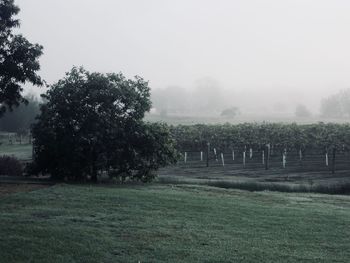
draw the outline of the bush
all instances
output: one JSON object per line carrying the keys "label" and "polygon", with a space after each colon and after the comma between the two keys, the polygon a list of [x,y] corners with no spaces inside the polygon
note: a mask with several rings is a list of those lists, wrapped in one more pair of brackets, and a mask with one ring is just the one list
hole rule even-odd
{"label": "bush", "polygon": [[14,157],[3,155],[5,156],[0,156],[0,175],[15,176],[22,176],[23,172],[23,168],[19,160]]}

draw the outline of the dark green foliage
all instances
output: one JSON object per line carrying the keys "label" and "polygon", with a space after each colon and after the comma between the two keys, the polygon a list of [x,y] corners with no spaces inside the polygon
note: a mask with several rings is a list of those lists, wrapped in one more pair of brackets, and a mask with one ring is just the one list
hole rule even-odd
{"label": "dark green foliage", "polygon": [[15,6],[13,0],[0,0],[0,105],[1,103],[0,114],[5,112],[7,107],[11,110],[13,106],[17,106],[22,102],[27,103],[26,99],[22,97],[21,93],[23,89],[21,85],[28,81],[34,85],[42,85],[43,82],[36,72],[40,69],[38,58],[42,55],[42,46],[30,43],[28,40],[21,35],[16,35],[13,33],[13,29],[19,26],[19,21],[13,17],[19,13],[19,8]]}
{"label": "dark green foliage", "polygon": [[110,74],[90,73],[81,68],[73,68],[63,79],[54,84],[44,97],[47,102],[41,106],[41,114],[32,131],[34,140],[34,166],[38,172],[51,174],[56,179],[68,178],[74,180],[84,180],[91,177],[93,181],[97,181],[97,174],[102,171],[106,171],[123,179],[129,178],[147,181],[153,178],[153,171],[162,165],[175,161],[175,153],[168,129],[165,125],[144,123],[142,119],[151,106],[149,84],[137,76],[134,80],[127,79],[121,74]]}
{"label": "dark green foliage", "polygon": [[177,142],[178,149],[182,151],[202,151],[206,149],[206,142],[210,142],[212,146],[223,151],[235,148],[241,148],[245,146],[250,146],[257,150],[268,143],[278,148],[292,150],[319,148],[324,149],[330,149],[334,147],[343,150],[350,146],[350,124],[327,124],[323,123],[302,125],[292,124],[266,123],[259,124],[257,123],[244,123],[236,125],[227,124],[221,125],[186,125],[172,126],[171,131]]}
{"label": "dark green foliage", "polygon": [[29,131],[31,124],[35,123],[35,118],[39,113],[39,102],[33,97],[29,97],[25,99],[28,101],[28,104],[21,103],[20,105],[11,112],[11,111],[6,112],[0,119],[0,130],[8,132],[16,132]]}
{"label": "dark green foliage", "polygon": [[175,150],[173,141],[170,136],[170,132],[168,128],[165,124],[136,122],[135,125],[130,126],[126,129],[126,133],[123,137],[128,139],[126,140],[115,140],[116,144],[111,150],[109,154],[111,160],[121,160],[117,162],[114,161],[110,162],[110,166],[117,170],[116,176],[129,177],[133,179],[139,179],[143,181],[149,181],[155,177],[154,171],[159,168],[175,162],[177,155]]}
{"label": "dark green foliage", "polygon": [[9,156],[3,155],[5,156],[0,156],[0,175],[15,176],[21,176],[23,172],[23,168],[20,162],[16,158]]}

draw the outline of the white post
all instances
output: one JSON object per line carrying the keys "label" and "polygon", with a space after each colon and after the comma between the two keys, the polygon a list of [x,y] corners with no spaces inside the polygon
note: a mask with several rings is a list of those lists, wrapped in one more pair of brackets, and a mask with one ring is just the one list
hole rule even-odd
{"label": "white post", "polygon": [[224,160],[224,156],[222,152],[221,155],[222,165],[225,166]]}
{"label": "white post", "polygon": [[203,151],[201,151],[200,154],[200,160],[203,161]]}
{"label": "white post", "polygon": [[286,149],[284,149],[282,160],[283,164],[283,168],[286,168]]}
{"label": "white post", "polygon": [[302,155],[302,151],[303,150],[299,149],[299,158],[301,162],[303,156]]}
{"label": "white post", "polygon": [[233,162],[235,159],[235,153],[233,149],[232,151],[232,156]]}
{"label": "white post", "polygon": [[246,151],[243,151],[243,167],[245,167],[246,163]]}
{"label": "white post", "polygon": [[325,156],[326,166],[330,165],[329,164],[328,159],[328,152],[326,152]]}
{"label": "white post", "polygon": [[262,163],[264,166],[265,162],[265,154],[263,149],[262,151]]}
{"label": "white post", "polygon": [[253,156],[253,150],[251,147],[249,150],[249,156],[251,160]]}
{"label": "white post", "polygon": [[217,153],[216,148],[213,148],[214,153],[216,161],[218,161],[217,157]]}
{"label": "white post", "polygon": [[185,152],[184,157],[184,161],[186,164],[187,160],[187,152]]}

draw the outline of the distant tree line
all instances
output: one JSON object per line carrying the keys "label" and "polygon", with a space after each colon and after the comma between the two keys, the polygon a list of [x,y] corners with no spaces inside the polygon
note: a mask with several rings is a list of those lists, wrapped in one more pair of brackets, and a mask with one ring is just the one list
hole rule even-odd
{"label": "distant tree line", "polygon": [[218,82],[210,78],[205,78],[197,81],[195,89],[191,91],[189,90],[174,86],[163,89],[157,89],[153,90],[151,99],[153,104],[152,106],[156,109],[157,113],[163,116],[174,114],[189,115],[187,114],[220,115],[221,111],[232,107],[232,101],[229,100],[227,95]]}
{"label": "distant tree line", "polygon": [[325,117],[338,118],[349,118],[350,116],[350,89],[345,89],[322,100],[321,105],[321,115]]}

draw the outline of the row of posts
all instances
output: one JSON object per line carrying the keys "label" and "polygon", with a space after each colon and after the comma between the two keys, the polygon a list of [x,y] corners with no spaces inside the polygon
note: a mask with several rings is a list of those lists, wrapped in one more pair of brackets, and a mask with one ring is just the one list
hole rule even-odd
{"label": "row of posts", "polygon": [[[262,164],[264,165],[266,170],[270,169],[269,168],[269,162],[271,151],[271,149],[270,144],[266,144],[262,153]],[[282,153],[282,164],[283,168],[286,168],[287,158],[287,149],[283,149],[285,150]],[[335,158],[336,150],[337,149],[333,148],[332,155],[332,173],[335,173]],[[210,147],[210,143],[207,143],[207,145],[206,166],[209,167],[209,159]],[[242,154],[243,160],[243,166],[245,169],[246,165],[246,145]],[[328,150],[325,154],[325,163],[328,168],[329,164]],[[218,162],[218,157],[217,153],[216,148],[213,148],[213,152],[215,157],[216,162]],[[225,166],[224,154],[222,153],[220,154],[222,165],[223,166]],[[302,162],[303,154],[301,148],[299,151],[299,158],[300,162]],[[249,150],[249,158],[252,159],[253,155],[253,151],[251,147]],[[232,159],[234,162],[235,158],[235,152],[236,151],[232,150]],[[187,152],[185,152],[184,155],[184,162],[187,163]],[[200,154],[200,160],[203,161],[203,151],[201,151]]]}

